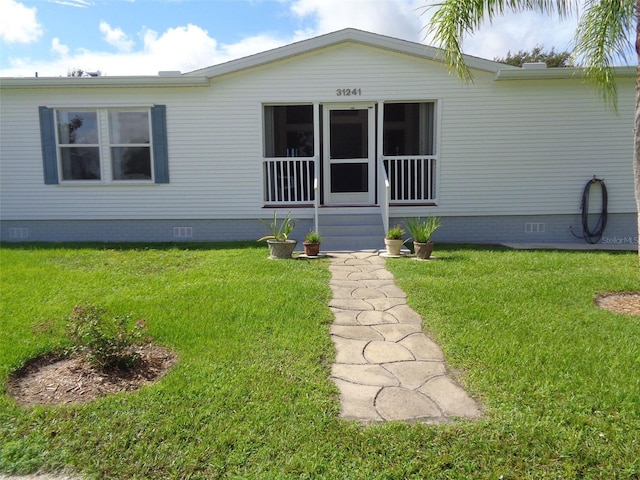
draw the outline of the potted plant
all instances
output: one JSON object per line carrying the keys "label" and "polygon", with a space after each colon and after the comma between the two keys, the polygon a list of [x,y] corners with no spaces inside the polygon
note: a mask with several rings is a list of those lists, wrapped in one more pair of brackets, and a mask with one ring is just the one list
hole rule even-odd
{"label": "potted plant", "polygon": [[403,242],[402,238],[405,232],[398,224],[396,226],[389,228],[385,238],[385,243],[388,255],[399,256],[400,252]]}
{"label": "potted plant", "polygon": [[432,252],[435,244],[429,240],[433,233],[440,225],[440,221],[439,217],[428,217],[425,219],[417,217],[413,217],[405,219],[405,225],[413,239],[414,250],[417,258],[420,259],[426,259],[430,258]]}
{"label": "potted plant", "polygon": [[269,246],[270,258],[275,259],[291,258],[297,242],[296,240],[289,239],[289,235],[293,230],[295,226],[294,220],[291,219],[290,212],[279,222],[277,216],[277,212],[274,211],[273,220],[269,223],[261,220],[268,228],[271,233],[258,239],[258,241],[262,241],[266,240]]}
{"label": "potted plant", "polygon": [[307,234],[303,243],[305,255],[310,256],[318,256],[320,248],[320,244],[322,239],[320,234],[316,231],[312,231]]}

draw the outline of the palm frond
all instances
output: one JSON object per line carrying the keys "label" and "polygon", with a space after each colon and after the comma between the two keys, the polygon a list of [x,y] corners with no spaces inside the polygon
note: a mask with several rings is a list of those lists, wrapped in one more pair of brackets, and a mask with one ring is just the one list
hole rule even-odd
{"label": "palm frond", "polygon": [[576,32],[574,55],[579,66],[585,68],[585,77],[594,84],[606,103],[617,108],[617,96],[616,85],[612,67],[616,58],[626,59],[632,48],[630,37],[636,17],[636,11],[635,0],[590,0],[587,4],[587,8],[580,19]]}
{"label": "palm frond", "polygon": [[547,14],[555,14],[562,18],[570,14],[577,9],[578,4],[576,0],[445,0],[432,6],[436,9],[427,28],[427,36],[432,35],[437,44],[435,46],[443,50],[446,63],[450,72],[454,72],[462,79],[468,82],[472,82],[472,75],[465,62],[462,50],[462,42],[466,34],[470,34],[479,29],[482,23],[486,20],[490,22],[496,17],[508,12],[536,11]]}

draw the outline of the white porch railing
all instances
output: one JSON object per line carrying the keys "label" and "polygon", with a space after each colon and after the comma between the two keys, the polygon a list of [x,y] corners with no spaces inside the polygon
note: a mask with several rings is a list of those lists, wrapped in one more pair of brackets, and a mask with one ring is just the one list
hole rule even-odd
{"label": "white porch railing", "polygon": [[390,202],[406,204],[434,202],[436,199],[436,158],[432,156],[385,156],[382,161],[389,180],[390,190]]}
{"label": "white porch railing", "polygon": [[316,176],[315,157],[297,158],[273,158],[265,159],[263,163],[264,185],[264,200],[266,204],[310,204],[315,203],[317,197],[316,193],[317,183],[313,183]]}
{"label": "white porch railing", "polygon": [[383,162],[383,157],[378,157],[378,171],[380,172],[378,176],[378,195],[385,236],[389,228],[389,214],[390,192],[390,185],[385,166]]}

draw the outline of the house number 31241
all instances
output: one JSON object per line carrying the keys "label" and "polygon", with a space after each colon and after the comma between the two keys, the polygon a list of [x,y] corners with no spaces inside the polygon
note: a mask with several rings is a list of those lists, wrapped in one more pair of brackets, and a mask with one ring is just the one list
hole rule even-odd
{"label": "house number 31241", "polygon": [[341,89],[337,89],[336,91],[336,95],[339,96],[361,96],[361,88],[343,88]]}

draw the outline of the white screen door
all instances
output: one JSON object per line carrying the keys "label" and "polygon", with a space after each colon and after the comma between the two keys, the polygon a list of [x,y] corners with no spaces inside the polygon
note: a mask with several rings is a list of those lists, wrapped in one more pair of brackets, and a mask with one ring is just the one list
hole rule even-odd
{"label": "white screen door", "polygon": [[324,122],[324,177],[325,205],[372,205],[375,201],[375,110],[373,105],[367,104],[356,104],[352,105],[325,105],[323,114]]}

